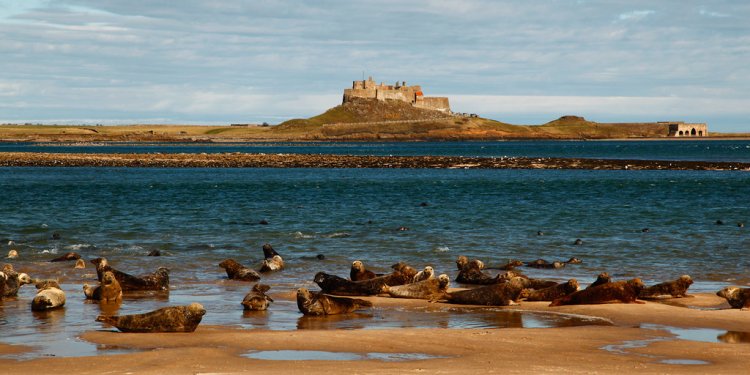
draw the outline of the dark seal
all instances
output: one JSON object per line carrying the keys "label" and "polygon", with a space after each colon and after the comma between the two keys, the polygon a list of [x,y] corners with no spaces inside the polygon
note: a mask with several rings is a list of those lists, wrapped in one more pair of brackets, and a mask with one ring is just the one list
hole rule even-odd
{"label": "dark seal", "polygon": [[67,253],[62,255],[58,257],[51,260],[49,261],[52,262],[75,261],[81,258],[81,257],[82,256],[77,253],[73,252],[69,252]]}
{"label": "dark seal", "polygon": [[536,290],[527,290],[528,295],[526,298],[527,301],[552,301],[575,292],[579,289],[579,285],[576,279],[571,279],[566,282],[558,284],[547,288]]}
{"label": "dark seal", "polygon": [[476,288],[448,293],[446,298],[449,303],[460,304],[495,306],[504,306],[515,305],[519,299],[525,296],[524,288],[522,282],[516,277],[505,283],[489,285]]}
{"label": "dark seal", "polygon": [[608,283],[612,281],[610,276],[607,272],[603,272],[598,275],[596,280],[585,289],[587,289]]}
{"label": "dark seal", "polygon": [[219,267],[225,269],[228,278],[233,280],[250,281],[256,281],[260,280],[260,274],[252,269],[248,268],[237,262],[233,259],[227,259],[219,263]]}
{"label": "dark seal", "polygon": [[359,309],[372,307],[372,303],[366,300],[343,297],[337,297],[331,296],[321,293],[310,292],[305,288],[301,288],[297,290],[297,303],[299,311],[306,315],[311,315],[315,316],[326,315],[344,314],[352,312]]}
{"label": "dark seal", "polygon": [[737,308],[742,310],[746,310],[750,309],[750,288],[742,288],[734,286],[729,286],[731,287],[726,287],[716,293],[717,296],[725,298],[732,308]]}
{"label": "dark seal", "polygon": [[122,332],[149,333],[162,332],[194,332],[206,311],[200,303],[193,303],[186,306],[179,306],[167,307],[141,314],[113,316],[105,316],[101,315],[96,318],[96,321],[105,323],[115,327]]}
{"label": "dark seal", "polygon": [[134,276],[124,272],[115,269],[110,266],[105,258],[97,258],[90,261],[96,266],[98,279],[101,283],[104,272],[111,271],[117,280],[123,291],[169,291],[169,269],[165,267],[159,267],[154,273],[138,276]]}
{"label": "dark seal", "polygon": [[670,296],[674,298],[688,297],[687,292],[688,288],[693,284],[692,278],[688,275],[683,275],[676,280],[657,284],[643,289],[639,294],[639,298],[644,299],[654,299],[665,296]]}
{"label": "dark seal", "polygon": [[644,288],[643,282],[637,278],[626,281],[612,282],[579,291],[554,300],[549,306],[592,304],[621,303],[645,303],[637,300],[640,291]]}

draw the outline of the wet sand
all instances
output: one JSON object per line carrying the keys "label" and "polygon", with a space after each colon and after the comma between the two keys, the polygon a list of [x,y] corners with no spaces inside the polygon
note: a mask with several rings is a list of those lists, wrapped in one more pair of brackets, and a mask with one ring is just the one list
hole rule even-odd
{"label": "wet sand", "polygon": [[[692,338],[680,339],[660,326],[713,328],[720,331],[748,331],[750,312],[730,309],[724,300],[707,292],[692,298],[673,300],[676,304],[659,303],[548,307],[546,302],[527,302],[506,309],[588,315],[609,319],[613,326],[583,326],[556,328],[447,329],[320,330],[288,331],[248,330],[217,326],[200,326],[193,334],[126,334],[107,330],[83,332],[81,338],[108,348],[142,350],[130,353],[92,357],[46,358],[23,361],[0,359],[0,366],[4,373],[56,373],[60,374],[133,373],[334,373],[344,370],[353,373],[613,373],[744,373],[747,368],[746,358],[750,355],[750,343],[701,342]],[[288,360],[262,360],[245,357],[254,351],[306,350],[340,353],[411,353],[425,355],[430,359],[394,361],[372,360]],[[427,301],[368,297],[377,307],[410,309],[428,305]],[[0,345],[0,355],[18,351],[19,347]],[[292,299],[291,293],[273,295],[278,299]]]}
{"label": "wet sand", "polygon": [[298,154],[257,154],[235,153],[211,154],[98,154],[9,152],[0,154],[0,167],[16,166],[21,167],[129,167],[192,168],[196,167],[215,168],[450,168],[473,169],[575,169],[610,170],[750,170],[750,163],[729,162],[675,161],[607,159],[503,157],[498,158],[435,156],[373,156]]}

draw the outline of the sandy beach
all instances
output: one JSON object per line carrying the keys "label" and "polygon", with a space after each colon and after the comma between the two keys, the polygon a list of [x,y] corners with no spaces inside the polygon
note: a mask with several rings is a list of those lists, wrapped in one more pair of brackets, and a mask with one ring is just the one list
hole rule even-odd
{"label": "sandy beach", "polygon": [[[345,371],[353,373],[536,373],[741,373],[746,371],[750,347],[746,331],[750,320],[750,313],[730,308],[724,300],[712,294],[702,293],[693,298],[675,299],[668,303],[622,304],[566,306],[550,308],[547,302],[525,302],[507,309],[550,312],[591,316],[611,320],[612,326],[587,326],[556,328],[446,329],[320,330],[288,331],[248,330],[214,326],[201,326],[192,334],[129,334],[106,330],[82,332],[80,338],[104,347],[131,350],[133,353],[77,358],[45,358],[22,361],[2,358],[0,365],[5,373],[99,374],[104,373],[326,373]],[[319,351],[339,353],[406,353],[423,355],[428,359],[406,360],[292,360],[295,354],[277,355],[288,360],[262,360],[242,356],[255,351]],[[695,335],[676,336],[670,329],[701,328],[727,332],[713,342],[698,341]],[[429,302],[369,296],[375,306],[387,308],[417,308]],[[5,355],[24,351],[23,347],[1,345],[0,352]],[[292,299],[292,292],[272,295],[277,299]]]}

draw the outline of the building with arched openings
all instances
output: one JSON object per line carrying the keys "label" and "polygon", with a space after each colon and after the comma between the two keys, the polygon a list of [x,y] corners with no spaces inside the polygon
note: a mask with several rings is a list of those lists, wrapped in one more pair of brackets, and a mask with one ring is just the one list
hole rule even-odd
{"label": "building with arched openings", "polygon": [[440,111],[451,114],[448,97],[425,97],[420,85],[407,86],[405,82],[397,82],[393,85],[387,85],[382,82],[378,84],[370,77],[366,80],[358,81],[353,81],[352,88],[344,90],[343,99],[343,103],[347,103],[354,98],[363,98],[376,99],[381,101],[390,100],[397,100],[409,103],[415,107]]}
{"label": "building with arched openings", "polygon": [[673,137],[707,137],[708,135],[707,124],[703,123],[695,123],[673,122],[659,122],[668,124],[669,128],[669,132],[668,136]]}

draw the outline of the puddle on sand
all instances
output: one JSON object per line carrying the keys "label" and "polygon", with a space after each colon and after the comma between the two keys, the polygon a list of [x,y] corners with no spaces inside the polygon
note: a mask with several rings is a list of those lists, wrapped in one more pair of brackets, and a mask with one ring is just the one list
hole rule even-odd
{"label": "puddle on sand", "polygon": [[368,353],[337,352],[319,351],[293,350],[275,350],[273,351],[254,351],[243,355],[243,357],[255,359],[268,360],[315,360],[338,361],[367,360],[394,361],[407,361],[422,360],[440,358],[447,358],[447,357],[431,355],[420,353],[380,353],[376,352]]}
{"label": "puddle on sand", "polygon": [[659,361],[659,363],[665,364],[682,365],[706,365],[710,364],[710,362],[702,361],[703,360],[683,359],[667,359]]}
{"label": "puddle on sand", "polygon": [[742,343],[750,343],[750,332],[733,331],[729,331],[707,328],[683,328],[653,324],[642,324],[640,328],[656,330],[663,330],[675,335],[678,339],[690,341],[717,343],[721,342],[733,344]]}

